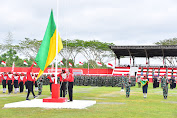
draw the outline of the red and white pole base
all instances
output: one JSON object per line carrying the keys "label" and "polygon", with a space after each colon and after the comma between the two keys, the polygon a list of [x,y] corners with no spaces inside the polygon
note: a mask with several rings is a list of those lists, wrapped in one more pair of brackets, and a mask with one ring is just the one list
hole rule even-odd
{"label": "red and white pole base", "polygon": [[43,102],[53,102],[62,103],[67,101],[69,99],[60,97],[60,84],[52,84],[52,97],[46,98],[43,99]]}

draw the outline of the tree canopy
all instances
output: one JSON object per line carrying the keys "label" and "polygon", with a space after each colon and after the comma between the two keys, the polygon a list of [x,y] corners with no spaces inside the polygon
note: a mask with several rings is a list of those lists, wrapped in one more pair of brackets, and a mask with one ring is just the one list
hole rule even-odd
{"label": "tree canopy", "polygon": [[[99,67],[96,64],[97,60],[103,64],[103,66],[99,68],[107,68],[107,66],[103,63],[106,63],[115,58],[115,56],[114,54],[109,47],[110,46],[115,44],[112,43],[100,42],[96,40],[94,40],[86,41],[77,39],[73,40],[68,39],[66,40],[62,40],[63,45],[63,49],[60,51],[59,55],[63,58],[62,60],[64,63],[65,64],[61,66],[64,67],[69,67],[68,62],[72,63],[72,67],[78,68],[77,67],[86,68],[89,67],[85,65],[89,63],[90,68],[95,68]],[[15,60],[15,65],[18,67],[22,67],[27,66],[22,63],[25,61],[24,60],[29,64],[28,66],[30,66],[33,62],[34,61],[41,44],[42,41],[41,41],[34,39],[26,38],[23,40],[18,43],[20,44],[14,45],[12,43],[13,37],[11,33],[9,33],[7,37],[6,44],[2,45],[4,44],[0,45],[1,54],[0,57],[1,62],[2,61],[6,61],[7,65],[8,66],[12,66],[12,64]],[[76,64],[76,58],[79,56],[77,55],[82,55],[78,58],[86,58],[83,60],[88,60],[86,61],[85,61],[83,66]],[[66,63],[67,61],[67,65]]]}

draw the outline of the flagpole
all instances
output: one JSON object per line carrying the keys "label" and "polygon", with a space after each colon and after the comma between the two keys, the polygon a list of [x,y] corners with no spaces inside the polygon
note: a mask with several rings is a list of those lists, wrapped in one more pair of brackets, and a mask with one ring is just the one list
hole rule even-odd
{"label": "flagpole", "polygon": [[55,84],[57,84],[57,61],[58,47],[58,0],[57,1],[57,17],[56,30],[56,57],[55,70]]}
{"label": "flagpole", "polygon": [[89,60],[88,62],[88,75],[89,73]]}
{"label": "flagpole", "polygon": [[[68,56],[66,56],[66,68],[67,70],[67,65],[68,61],[67,63]],[[67,37],[66,39],[66,54],[67,52]]]}

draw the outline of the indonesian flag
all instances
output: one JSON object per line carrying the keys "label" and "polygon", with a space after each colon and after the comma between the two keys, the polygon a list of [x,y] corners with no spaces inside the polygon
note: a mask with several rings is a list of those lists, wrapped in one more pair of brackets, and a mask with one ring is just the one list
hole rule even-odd
{"label": "indonesian flag", "polygon": [[61,63],[59,64],[64,65],[62,61],[59,62]]}
{"label": "indonesian flag", "polygon": [[6,62],[4,61],[2,61],[1,64],[5,66],[6,66]]}
{"label": "indonesian flag", "polygon": [[36,65],[38,64],[34,61],[33,64]]}
{"label": "indonesian flag", "polygon": [[69,66],[72,66],[72,63],[69,62]]}
{"label": "indonesian flag", "polygon": [[103,65],[99,62],[97,62],[98,67],[99,66],[101,66]]}
{"label": "indonesian flag", "polygon": [[83,65],[83,63],[81,62],[79,62],[79,65]]}
{"label": "indonesian flag", "polygon": [[109,68],[110,67],[112,67],[114,66],[110,63],[108,63]]}
{"label": "indonesian flag", "polygon": [[24,59],[24,63],[22,64],[27,65],[28,65],[28,64]]}
{"label": "indonesian flag", "polygon": [[13,61],[12,68],[12,72],[14,72],[15,63]]}

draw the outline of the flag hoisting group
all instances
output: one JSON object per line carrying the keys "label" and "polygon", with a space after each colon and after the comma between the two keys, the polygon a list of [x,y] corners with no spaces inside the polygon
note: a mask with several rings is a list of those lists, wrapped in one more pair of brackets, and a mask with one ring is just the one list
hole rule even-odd
{"label": "flag hoisting group", "polygon": [[[32,93],[34,98],[38,97],[34,94],[33,88],[35,87],[35,91],[37,92],[38,90],[38,95],[41,95],[42,91],[43,80],[45,79],[49,79],[50,83],[50,92],[52,92],[52,88],[51,90],[52,84],[56,83],[55,82],[55,75],[53,74],[49,74],[46,76],[41,76],[38,80],[37,77],[38,75],[33,73],[33,64],[30,68],[27,73],[19,73],[13,72],[15,73],[9,72],[7,73],[5,72],[0,75],[0,79],[2,82],[3,89],[3,93],[6,93],[6,88],[8,88],[8,94],[10,94],[14,92],[15,94],[19,92],[19,93],[23,93],[24,91],[24,89],[26,89],[27,95],[26,100],[29,100],[29,96],[30,92]],[[66,93],[67,95],[66,91],[68,90],[69,97],[69,101],[73,101],[73,84],[74,80],[73,69],[71,68],[70,67],[68,72],[64,69],[62,69],[62,72],[57,75],[58,81],[59,81],[61,85],[60,92],[60,97],[65,97]]]}

